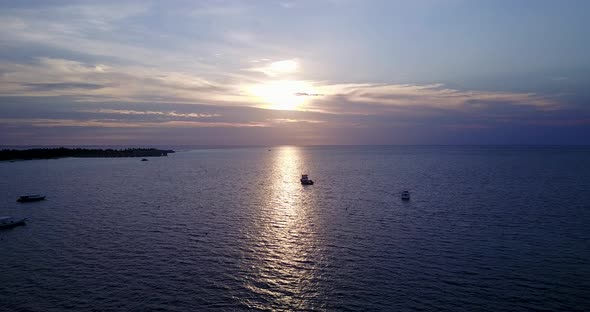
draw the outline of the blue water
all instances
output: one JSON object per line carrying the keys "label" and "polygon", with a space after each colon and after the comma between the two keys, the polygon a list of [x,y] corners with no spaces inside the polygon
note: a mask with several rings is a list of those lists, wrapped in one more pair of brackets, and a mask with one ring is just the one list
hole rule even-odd
{"label": "blue water", "polygon": [[[581,311],[590,309],[590,148],[558,147],[280,147],[192,150],[142,162],[135,158],[69,159],[0,162],[0,215],[27,216],[30,222],[25,226],[0,231],[0,310],[20,311],[76,311],[307,310],[553,311]],[[47,193],[45,202],[21,204],[14,202],[21,193]],[[309,173],[316,185],[301,186],[298,179],[302,173]],[[399,192],[408,189],[412,195],[410,202],[401,202]]]}

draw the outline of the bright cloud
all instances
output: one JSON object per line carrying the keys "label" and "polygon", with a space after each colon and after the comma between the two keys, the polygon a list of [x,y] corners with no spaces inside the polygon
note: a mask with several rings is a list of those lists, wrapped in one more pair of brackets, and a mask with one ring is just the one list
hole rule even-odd
{"label": "bright cloud", "polygon": [[212,114],[190,113],[180,113],[173,111],[146,111],[128,110],[106,109],[98,109],[96,110],[81,110],[81,112],[98,113],[110,114],[133,115],[153,115],[173,117],[203,118],[222,117],[218,114]]}
{"label": "bright cloud", "polygon": [[[270,77],[278,77],[298,72],[299,68],[299,64],[297,60],[284,60],[282,61],[278,61],[269,63],[261,67],[255,67],[247,69],[248,71],[259,72],[263,73]],[[254,60],[254,63],[258,63],[258,60]]]}
{"label": "bright cloud", "polygon": [[[534,106],[539,109],[548,110],[557,108],[559,104],[554,98],[533,93],[497,92],[470,90],[459,90],[446,87],[442,84],[420,85],[363,84],[336,84],[332,85],[324,85],[317,88],[321,92],[348,102],[365,104],[367,106],[376,105],[383,108],[392,107],[408,107],[417,106],[458,110],[467,110],[474,107],[496,103],[507,103],[514,105]],[[322,105],[318,104],[311,109],[323,110]],[[382,110],[378,109],[372,112],[377,113]]]}
{"label": "bright cloud", "polygon": [[110,119],[78,120],[76,119],[9,119],[0,118],[0,123],[7,125],[28,125],[34,127],[86,127],[109,128],[230,128],[253,127],[266,127],[267,125],[263,123],[244,123],[210,122],[188,121],[175,120],[159,122],[133,121]]}
{"label": "bright cloud", "polygon": [[[118,66],[101,63],[95,64],[62,59],[47,58],[43,57],[30,64],[0,64],[0,70],[4,73],[0,78],[0,91],[3,95],[22,96],[72,96],[81,101],[118,101],[133,102],[155,100],[159,102],[216,104],[266,107],[276,109],[300,109],[315,110],[336,113],[350,113],[338,107],[338,101],[365,104],[365,111],[357,110],[352,112],[363,114],[377,113],[382,110],[369,107],[384,107],[421,106],[458,110],[467,110],[478,106],[496,102],[535,106],[539,109],[554,109],[559,105],[552,97],[538,95],[534,93],[497,92],[470,90],[459,90],[446,87],[442,84],[418,85],[374,84],[337,84],[299,80],[270,80],[252,85],[242,84],[246,80],[235,77],[217,80],[212,80],[187,72],[164,71],[151,68],[135,66]],[[288,62],[273,66],[286,72],[292,69]]]}

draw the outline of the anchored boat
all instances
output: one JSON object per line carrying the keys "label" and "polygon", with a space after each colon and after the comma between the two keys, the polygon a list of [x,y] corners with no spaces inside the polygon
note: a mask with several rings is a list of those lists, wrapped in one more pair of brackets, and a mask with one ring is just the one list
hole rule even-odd
{"label": "anchored boat", "polygon": [[405,201],[411,200],[410,199],[410,195],[409,191],[403,191],[401,194],[401,199]]}
{"label": "anchored boat", "polygon": [[301,184],[304,185],[313,185],[314,183],[314,181],[310,179],[309,179],[307,174],[303,174],[300,180]]}
{"label": "anchored boat", "polygon": [[31,202],[44,200],[46,197],[47,196],[36,194],[31,194],[27,195],[24,195],[20,196],[17,200],[17,202]]}
{"label": "anchored boat", "polygon": [[0,228],[10,228],[15,227],[21,225],[25,225],[27,219],[25,218],[19,219],[15,219],[12,217],[0,217]]}

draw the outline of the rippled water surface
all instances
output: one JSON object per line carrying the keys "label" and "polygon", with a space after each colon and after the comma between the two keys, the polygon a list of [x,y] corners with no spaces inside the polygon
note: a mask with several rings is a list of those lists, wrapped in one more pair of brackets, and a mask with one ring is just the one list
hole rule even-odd
{"label": "rippled water surface", "polygon": [[[31,311],[94,310],[104,311],[279,310],[414,310],[455,311],[543,310],[580,311],[590,309],[590,148],[462,147],[279,147],[271,148],[214,149],[186,151],[144,162],[133,158],[69,159],[0,162],[0,214],[29,217],[28,225],[0,232],[0,309]],[[45,202],[19,204],[14,201],[21,193],[47,193]],[[316,185],[301,186],[298,179],[302,173],[309,173]],[[401,202],[399,192],[410,189],[412,200]]]}

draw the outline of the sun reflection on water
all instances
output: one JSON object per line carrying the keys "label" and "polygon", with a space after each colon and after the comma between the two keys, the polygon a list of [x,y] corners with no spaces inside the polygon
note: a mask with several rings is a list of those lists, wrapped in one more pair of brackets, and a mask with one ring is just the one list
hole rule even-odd
{"label": "sun reflection on water", "polygon": [[305,166],[302,154],[298,147],[284,147],[273,150],[273,159],[272,180],[267,191],[259,220],[259,231],[255,236],[256,241],[254,249],[255,261],[250,277],[245,286],[248,290],[258,295],[252,297],[263,297],[267,299],[263,302],[255,302],[246,300],[245,304],[250,308],[263,309],[312,309],[318,307],[316,299],[320,297],[319,292],[317,270],[320,263],[321,255],[319,251],[314,221],[312,189],[302,186],[298,180]]}

